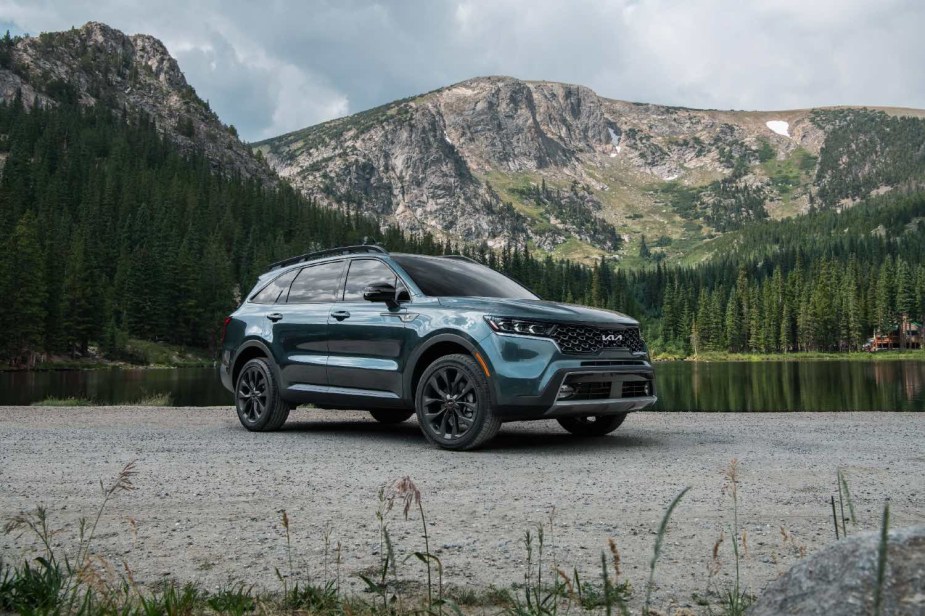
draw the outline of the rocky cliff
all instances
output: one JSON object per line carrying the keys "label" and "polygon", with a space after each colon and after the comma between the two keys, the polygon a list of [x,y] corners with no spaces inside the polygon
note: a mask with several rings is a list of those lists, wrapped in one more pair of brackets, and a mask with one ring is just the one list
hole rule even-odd
{"label": "rocky cliff", "polygon": [[19,96],[27,107],[54,105],[71,100],[87,105],[103,104],[110,108],[144,112],[154,120],[160,131],[188,152],[199,152],[206,156],[217,169],[271,182],[277,181],[275,173],[260,162],[238,138],[233,129],[225,125],[187,82],[176,61],[159,40],[147,35],[127,35],[104,24],[91,22],[78,29],[7,40],[4,45],[0,74],[0,99],[10,101]]}
{"label": "rocky cliff", "polygon": [[[498,245],[528,240],[559,255],[584,257],[617,252],[635,254],[626,243],[639,243],[644,235],[655,241],[655,251],[682,258],[688,247],[757,219],[797,215],[818,204],[817,165],[833,123],[825,120],[837,111],[740,112],[678,108],[605,99],[586,87],[546,82],[526,82],[504,76],[474,79],[255,144],[275,170],[308,195],[335,207],[357,206],[398,222],[407,229]],[[899,113],[863,112],[889,118]]]}

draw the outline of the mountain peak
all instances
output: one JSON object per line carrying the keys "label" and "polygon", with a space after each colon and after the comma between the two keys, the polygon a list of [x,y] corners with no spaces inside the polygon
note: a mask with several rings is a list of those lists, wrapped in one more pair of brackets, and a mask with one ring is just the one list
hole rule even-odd
{"label": "mountain peak", "polygon": [[256,159],[231,128],[223,125],[217,116],[188,83],[178,64],[158,38],[142,34],[128,35],[103,23],[91,21],[78,28],[15,39],[8,64],[0,67],[0,100],[11,100],[19,95],[26,107],[56,105],[73,101],[85,106],[101,104],[111,108],[143,112],[153,119],[160,131],[186,151],[205,154],[216,169],[275,182],[275,174]]}
{"label": "mountain peak", "polygon": [[[881,111],[855,108],[769,112],[707,110],[606,99],[585,86],[545,81],[526,81],[507,76],[482,76],[255,144],[273,167],[305,194],[334,208],[358,205],[409,230],[497,246],[526,243],[571,258],[596,258],[607,254],[633,258],[625,246],[647,235],[660,255],[684,259],[686,248],[761,219],[799,215],[815,207],[844,207],[874,191],[888,191],[905,180],[883,170],[889,165],[855,161],[846,136],[876,129],[870,140],[896,151],[897,140],[884,137],[900,119]],[[849,157],[859,179],[848,182],[833,181],[827,161]]]}

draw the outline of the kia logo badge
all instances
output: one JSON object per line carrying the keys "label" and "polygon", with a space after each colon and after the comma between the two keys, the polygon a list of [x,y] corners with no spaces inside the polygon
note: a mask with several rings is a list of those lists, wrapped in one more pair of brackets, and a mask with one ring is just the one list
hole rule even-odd
{"label": "kia logo badge", "polygon": [[624,339],[623,334],[607,334],[602,336],[603,343],[623,343]]}

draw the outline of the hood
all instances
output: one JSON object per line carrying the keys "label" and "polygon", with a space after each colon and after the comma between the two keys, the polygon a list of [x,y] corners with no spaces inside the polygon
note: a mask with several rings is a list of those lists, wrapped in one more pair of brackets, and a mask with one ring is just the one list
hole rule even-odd
{"label": "hood", "polygon": [[468,297],[440,297],[439,301],[441,305],[456,310],[468,310],[482,312],[486,315],[536,320],[561,323],[577,323],[589,325],[638,325],[638,321],[624,314],[613,311],[542,300]]}

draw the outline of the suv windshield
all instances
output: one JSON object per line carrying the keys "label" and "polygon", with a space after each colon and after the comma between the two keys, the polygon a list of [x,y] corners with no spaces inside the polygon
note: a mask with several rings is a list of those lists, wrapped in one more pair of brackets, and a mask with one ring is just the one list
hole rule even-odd
{"label": "suv windshield", "polygon": [[393,260],[404,269],[425,295],[435,297],[491,297],[517,299],[539,299],[535,294],[506,276],[477,263],[461,259],[407,255],[392,255]]}

